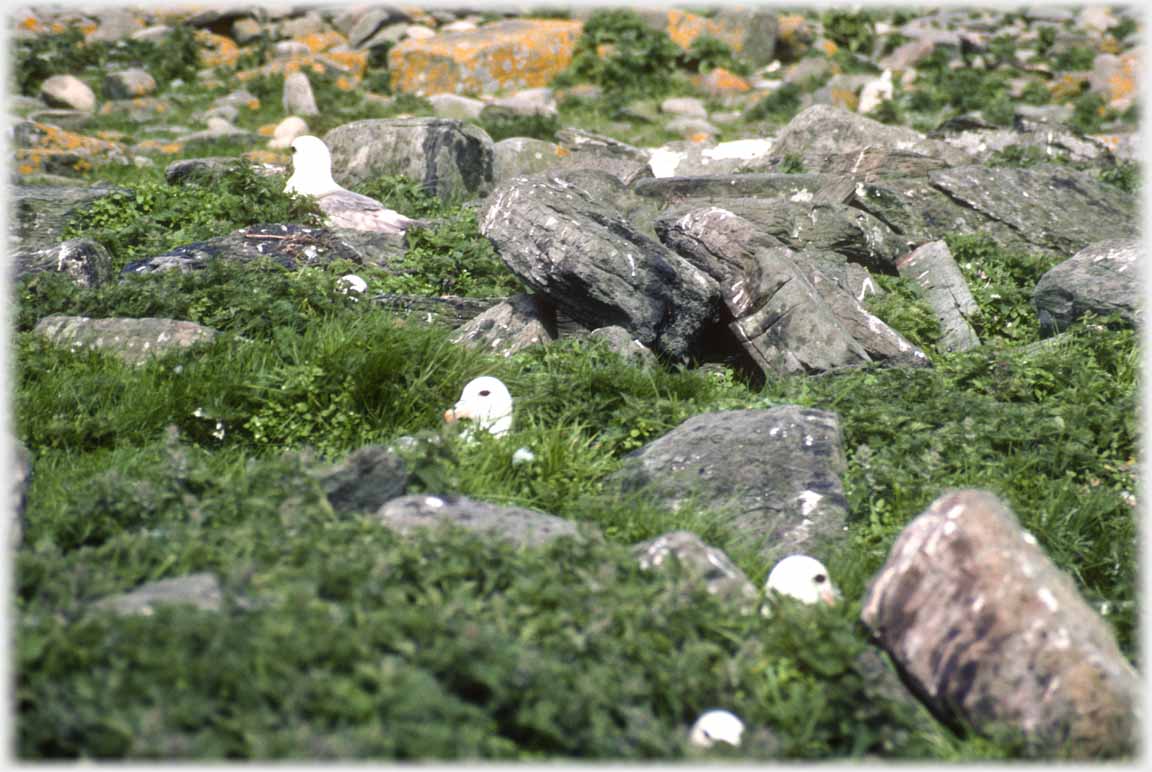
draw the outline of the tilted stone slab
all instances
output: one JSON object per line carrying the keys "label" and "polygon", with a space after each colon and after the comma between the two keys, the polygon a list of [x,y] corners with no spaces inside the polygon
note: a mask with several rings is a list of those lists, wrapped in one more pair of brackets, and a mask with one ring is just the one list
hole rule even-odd
{"label": "tilted stone slab", "polygon": [[187,321],[152,318],[131,319],[127,318],[96,319],[80,316],[51,315],[40,320],[33,331],[58,345],[74,349],[91,348],[107,350],[130,364],[143,364],[148,358],[213,340],[217,334],[215,330]]}
{"label": "tilted stone slab", "polygon": [[456,527],[475,532],[483,536],[512,542],[523,547],[541,546],[560,537],[599,538],[599,531],[593,527],[579,524],[553,515],[526,508],[499,506],[458,496],[443,495],[411,495],[394,499],[381,507],[374,516],[388,527],[402,533],[409,533],[415,530],[449,527]]}
{"label": "tilted stone slab", "polygon": [[122,270],[122,274],[144,274],[169,270],[188,271],[203,268],[216,259],[241,263],[268,260],[291,270],[306,266],[325,265],[337,260],[347,260],[357,264],[386,268],[406,250],[405,236],[351,229],[299,226],[295,224],[265,224],[246,227],[231,234],[177,247],[163,254],[128,263]]}
{"label": "tilted stone slab", "polygon": [[720,300],[715,282],[681,257],[645,235],[621,217],[618,209],[593,196],[577,183],[579,175],[570,179],[560,172],[516,178],[501,186],[489,197],[482,212],[480,231],[493,242],[502,260],[519,279],[573,319],[591,329],[614,325],[622,326],[643,343],[674,359],[686,358],[707,331],[719,322]]}
{"label": "tilted stone slab", "polygon": [[1083,759],[1121,756],[1134,753],[1140,724],[1138,716],[1140,677],[1120,652],[1110,626],[1084,601],[1070,577],[1058,569],[1002,501],[986,491],[964,490],[944,494],[904,529],[890,551],[887,563],[870,582],[861,616],[900,668],[914,690],[939,718],[957,727],[969,727],[989,735],[1007,734],[1023,741],[1028,751],[1037,756],[1064,754]]}
{"label": "tilted stone slab", "polygon": [[536,296],[520,294],[511,297],[487,310],[458,329],[451,339],[455,343],[494,352],[506,357],[530,346],[543,344],[555,339],[554,329],[555,325],[554,315],[549,306]]}
{"label": "tilted stone slab", "polygon": [[810,201],[818,191],[836,179],[832,175],[759,173],[755,174],[716,174],[693,176],[671,176],[637,180],[632,187],[637,195],[656,199],[670,206],[685,204],[703,206],[734,198],[783,198],[798,201]]}
{"label": "tilted stone slab", "polygon": [[788,405],[767,409],[737,410],[701,414],[688,419],[670,432],[625,457],[622,468],[609,479],[624,492],[643,492],[675,511],[689,504],[717,514],[740,542],[750,544],[768,563],[793,552],[818,552],[841,536],[847,511],[841,480],[846,468],[838,415],[831,412]]}
{"label": "tilted stone slab", "polygon": [[1135,237],[1138,233],[1138,215],[1135,196],[1101,182],[1091,173],[1053,165],[1039,165],[1029,168],[967,166],[939,171],[929,175],[932,185],[963,205],[1018,232],[1022,238],[1038,247],[1057,253],[1073,253],[1096,241]]}
{"label": "tilted stone slab", "polygon": [[98,185],[90,187],[53,185],[14,185],[10,189],[12,211],[14,215],[9,222],[9,234],[14,239],[12,249],[35,250],[54,247],[64,240],[63,231],[72,219],[85,207],[91,203],[116,193],[128,194],[127,189],[106,185]]}
{"label": "tilted stone slab", "polygon": [[912,281],[919,289],[940,323],[941,335],[939,345],[946,351],[963,351],[980,345],[980,340],[969,322],[970,318],[978,314],[980,309],[973,298],[965,280],[946,243],[941,240],[922,245],[897,262],[897,267],[903,277]]}
{"label": "tilted stone slab", "polygon": [[571,152],[555,143],[533,138],[513,137],[496,142],[493,147],[493,178],[495,184],[500,184],[516,176],[539,173],[560,166]]}
{"label": "tilted stone slab", "polygon": [[401,118],[395,119],[366,119],[343,124],[327,132],[323,138],[331,152],[333,175],[337,182],[348,187],[386,175],[402,175],[421,183],[426,191],[445,200],[456,197],[483,196],[491,190],[493,183],[493,141],[483,129],[460,121],[438,118]]}
{"label": "tilted stone slab", "polygon": [[679,564],[685,587],[689,592],[700,589],[749,610],[754,609],[759,599],[760,594],[741,569],[721,550],[705,543],[694,533],[687,531],[673,531],[635,545],[633,550],[643,568],[669,571],[674,563]]}
{"label": "tilted stone slab", "polygon": [[555,134],[557,144],[568,153],[565,166],[570,168],[596,169],[609,173],[627,186],[652,176],[649,166],[650,152],[646,149],[636,147],[616,139],[584,130],[568,127],[558,130]]}
{"label": "tilted stone slab", "polygon": [[147,583],[130,592],[108,597],[95,602],[92,606],[93,610],[110,612],[119,615],[129,616],[133,615],[150,616],[156,613],[157,608],[167,605],[191,606],[201,611],[219,611],[223,604],[223,593],[216,575],[209,573],[199,573],[186,576]]}
{"label": "tilted stone slab", "polygon": [[1088,312],[1100,315],[1118,314],[1134,326],[1142,320],[1140,266],[1148,254],[1138,238],[1100,241],[1084,248],[1043,275],[1033,290],[1032,303],[1037,310],[1042,331],[1050,335],[1063,329]]}
{"label": "tilted stone slab", "polygon": [[439,93],[492,93],[547,86],[555,76],[571,64],[576,42],[584,28],[582,22],[573,20],[537,20],[517,19],[492,23],[478,29],[437,35],[426,39],[408,39],[393,47],[388,53],[388,65],[393,93],[408,93],[424,95]]}

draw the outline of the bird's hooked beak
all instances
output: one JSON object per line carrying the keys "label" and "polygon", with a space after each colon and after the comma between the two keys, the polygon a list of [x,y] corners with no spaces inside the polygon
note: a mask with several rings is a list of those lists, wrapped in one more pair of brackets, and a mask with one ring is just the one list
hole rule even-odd
{"label": "bird's hooked beak", "polygon": [[828,585],[827,585],[821,589],[819,595],[821,601],[829,606],[836,606],[841,597],[839,591]]}
{"label": "bird's hooked beak", "polygon": [[458,404],[443,413],[443,420],[447,423],[454,423],[461,419],[471,419],[473,417],[470,411],[467,407]]}

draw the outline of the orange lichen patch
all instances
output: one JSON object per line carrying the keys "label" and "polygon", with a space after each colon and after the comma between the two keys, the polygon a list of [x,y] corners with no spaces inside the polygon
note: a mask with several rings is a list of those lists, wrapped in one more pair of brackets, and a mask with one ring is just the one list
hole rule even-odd
{"label": "orange lichen patch", "polygon": [[1049,86],[1054,100],[1060,101],[1080,95],[1088,81],[1088,75],[1081,73],[1064,73]]}
{"label": "orange lichen patch", "polygon": [[115,143],[64,130],[56,126],[32,121],[33,130],[29,135],[30,142],[29,147],[36,149],[68,151],[80,151],[90,153],[104,152],[119,149]]}
{"label": "orange lichen patch", "polygon": [[259,98],[254,97],[247,101],[246,104],[247,108],[253,111],[259,110],[261,106],[261,102]]}
{"label": "orange lichen patch", "polygon": [[99,114],[106,115],[122,112],[126,109],[126,102],[130,111],[136,114],[161,114],[170,111],[170,105],[162,99],[149,97],[135,97],[130,100],[113,100],[104,102],[98,110]]}
{"label": "orange lichen patch", "polygon": [[88,37],[98,29],[98,25],[92,21],[81,26],[81,31],[84,36]]}
{"label": "orange lichen patch", "polygon": [[266,124],[261,126],[257,129],[257,133],[262,136],[270,137],[274,135],[277,124]]}
{"label": "orange lichen patch", "polygon": [[201,44],[200,63],[202,67],[229,66],[235,66],[240,56],[239,46],[230,38],[212,33],[206,30],[198,30],[195,34],[196,40]]}
{"label": "orange lichen patch", "polygon": [[751,86],[746,80],[724,68],[718,67],[713,69],[704,75],[693,78],[694,85],[709,95],[720,96],[743,93],[751,90]]}
{"label": "orange lichen patch", "polygon": [[67,28],[65,25],[59,22],[53,22],[50,26],[50,31],[55,34],[63,33]]}
{"label": "orange lichen patch", "polygon": [[835,55],[839,50],[838,45],[833,41],[826,39],[821,42],[821,47],[825,54],[830,57]]}
{"label": "orange lichen patch", "polygon": [[358,78],[363,77],[366,71],[368,62],[368,53],[360,51],[342,51],[338,52],[328,52],[325,57],[342,66],[347,68],[352,75]]}
{"label": "orange lichen patch", "polygon": [[829,96],[832,105],[844,108],[851,111],[856,111],[859,101],[857,96],[851,89],[837,88],[831,88]]}
{"label": "orange lichen patch", "polygon": [[1107,82],[1108,88],[1107,96],[1110,103],[1119,102],[1126,100],[1133,95],[1136,89],[1136,69],[1138,62],[1138,57],[1133,55],[1121,56],[1120,67],[1117,71],[1110,74]]}
{"label": "orange lichen patch", "polygon": [[27,30],[34,32],[38,32],[42,30],[43,26],[40,20],[34,16],[28,16],[20,21],[19,26]]}
{"label": "orange lichen patch", "polygon": [[545,86],[571,62],[575,45],[583,27],[582,22],[571,20],[514,20],[495,23],[475,30],[419,40],[409,38],[391,49],[388,58],[393,93],[437,94],[442,93],[487,93]]}
{"label": "orange lichen patch", "polygon": [[399,11],[407,15],[411,24],[423,24],[435,28],[437,24],[436,20],[425,9],[418,7],[412,6],[410,7],[402,7]]}
{"label": "orange lichen patch", "polygon": [[597,57],[601,59],[607,59],[617,50],[615,44],[603,43],[596,46],[596,51]]}
{"label": "orange lichen patch", "polygon": [[1105,145],[1110,151],[1116,151],[1120,144],[1120,137],[1114,134],[1106,135],[1097,134],[1095,135],[1090,135],[1090,138],[1098,141]]}
{"label": "orange lichen patch", "polygon": [[712,139],[712,135],[707,132],[698,132],[690,135],[689,140],[694,143],[698,144],[707,142]]}
{"label": "orange lichen patch", "polygon": [[788,47],[793,47],[797,45],[807,43],[811,32],[808,22],[802,14],[789,14],[777,16],[777,40]]}
{"label": "orange lichen patch", "polygon": [[123,132],[111,130],[105,130],[96,132],[96,136],[103,140],[112,142],[123,139],[126,136]]}
{"label": "orange lichen patch", "polygon": [[312,53],[318,53],[340,45],[346,44],[347,40],[343,35],[333,29],[322,33],[312,33],[299,36],[293,38],[294,41],[302,43],[306,45]]}
{"label": "orange lichen patch", "polygon": [[314,62],[310,65],[310,69],[317,74],[322,74],[325,72],[325,68],[323,64],[319,62]]}
{"label": "orange lichen patch", "polygon": [[342,75],[335,80],[335,87],[340,90],[345,91],[349,91],[355,88],[356,83],[346,76]]}
{"label": "orange lichen patch", "polygon": [[245,152],[241,156],[254,163],[283,163],[286,154],[263,150],[258,149]]}
{"label": "orange lichen patch", "polygon": [[667,33],[674,43],[686,51],[700,35],[707,35],[721,40],[737,53],[743,50],[746,39],[746,28],[724,19],[711,19],[680,10],[668,10],[667,15]]}
{"label": "orange lichen patch", "polygon": [[29,175],[35,173],[37,170],[37,166],[33,164],[29,163],[23,163],[18,168],[18,172],[23,175]]}
{"label": "orange lichen patch", "polygon": [[154,151],[170,155],[180,153],[183,149],[183,143],[177,142],[165,142],[161,140],[144,140],[136,144],[135,149],[141,152]]}
{"label": "orange lichen patch", "polygon": [[565,157],[571,154],[571,151],[561,146],[557,145],[555,149],[555,155],[558,157]]}

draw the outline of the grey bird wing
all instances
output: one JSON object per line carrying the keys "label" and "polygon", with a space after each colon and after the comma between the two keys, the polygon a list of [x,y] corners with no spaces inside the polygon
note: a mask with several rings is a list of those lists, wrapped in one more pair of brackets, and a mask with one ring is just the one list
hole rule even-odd
{"label": "grey bird wing", "polygon": [[338,227],[397,234],[402,233],[410,227],[424,224],[390,209],[374,199],[351,191],[342,190],[326,194],[317,198],[318,207],[327,215],[330,224],[334,227]]}

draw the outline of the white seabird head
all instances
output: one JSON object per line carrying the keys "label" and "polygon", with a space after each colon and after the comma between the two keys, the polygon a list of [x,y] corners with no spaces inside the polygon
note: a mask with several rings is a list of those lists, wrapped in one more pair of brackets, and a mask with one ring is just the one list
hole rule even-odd
{"label": "white seabird head", "polygon": [[706,748],[711,747],[717,742],[723,742],[736,747],[741,744],[744,725],[740,719],[729,711],[717,709],[708,711],[701,715],[692,727],[689,736],[690,742],[696,746]]}
{"label": "white seabird head", "polygon": [[461,419],[471,419],[480,430],[486,430],[493,435],[499,437],[504,435],[511,429],[513,404],[511,395],[503,382],[493,376],[481,376],[470,381],[464,388],[459,401],[442,415],[444,420],[450,424]]}
{"label": "white seabird head", "polygon": [[766,591],[773,591],[807,604],[814,604],[822,602],[828,605],[834,605],[840,600],[840,593],[832,583],[827,569],[820,561],[806,555],[797,554],[784,558],[776,564],[770,573],[765,586]]}
{"label": "white seabird head", "polygon": [[286,192],[294,192],[304,195],[319,196],[343,189],[333,179],[331,169],[331,154],[325,143],[317,137],[309,135],[296,137],[291,143],[293,172],[285,187]]}

